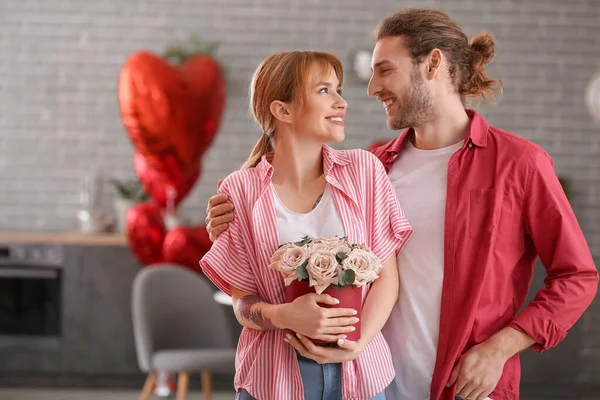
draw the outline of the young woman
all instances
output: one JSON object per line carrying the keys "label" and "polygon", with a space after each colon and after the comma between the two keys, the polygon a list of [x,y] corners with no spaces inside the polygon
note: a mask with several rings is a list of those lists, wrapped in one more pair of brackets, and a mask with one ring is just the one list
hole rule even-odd
{"label": "young woman", "polygon": [[[228,196],[236,211],[236,217],[200,262],[204,273],[223,291],[232,296],[235,314],[244,328],[240,337],[237,352],[235,384],[238,399],[281,400],[385,399],[383,392],[395,375],[389,349],[380,332],[397,298],[399,283],[395,258],[413,232],[402,211],[383,167],[373,155],[363,150],[337,151],[325,144],[344,140],[344,120],[347,104],[341,95],[343,72],[341,62],[333,55],[319,52],[297,51],[276,54],[265,59],[255,72],[251,86],[251,110],[263,134],[243,168],[227,177],[218,190]],[[377,280],[365,291],[362,312],[361,338],[355,342],[343,339],[357,321],[354,310],[323,308],[318,304],[335,304],[337,300],[327,295],[307,294],[290,303],[285,303],[284,282],[279,273],[269,267],[271,257],[280,244],[297,241],[305,235],[312,237],[345,236],[353,243],[365,243],[384,264]],[[306,358],[291,345],[315,347],[306,337],[334,342],[338,346],[320,348],[319,357]],[[286,335],[285,329],[297,332],[299,340]]]}

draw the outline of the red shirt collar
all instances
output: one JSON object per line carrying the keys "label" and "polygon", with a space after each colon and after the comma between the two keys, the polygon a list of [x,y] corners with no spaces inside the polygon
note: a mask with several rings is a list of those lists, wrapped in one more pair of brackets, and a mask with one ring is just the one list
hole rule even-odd
{"label": "red shirt collar", "polygon": [[[488,130],[489,126],[486,120],[478,113],[474,110],[467,108],[466,113],[471,119],[471,123],[466,136],[465,144],[470,142],[479,147],[487,147]],[[405,142],[414,129],[409,128],[404,131],[395,139],[373,151],[374,153],[384,164],[393,163],[397,158],[404,146]]]}

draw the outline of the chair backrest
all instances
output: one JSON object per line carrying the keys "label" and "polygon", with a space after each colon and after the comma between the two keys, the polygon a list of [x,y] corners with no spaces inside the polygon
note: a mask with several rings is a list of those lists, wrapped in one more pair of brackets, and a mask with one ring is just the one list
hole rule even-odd
{"label": "chair backrest", "polygon": [[230,323],[231,319],[227,314],[227,308],[215,302],[213,295],[216,289],[207,278],[186,268],[171,264],[149,266],[141,269],[134,280],[132,298],[132,313],[134,334],[139,367],[146,372],[150,370],[152,354],[158,350],[192,348],[230,348],[235,347]]}

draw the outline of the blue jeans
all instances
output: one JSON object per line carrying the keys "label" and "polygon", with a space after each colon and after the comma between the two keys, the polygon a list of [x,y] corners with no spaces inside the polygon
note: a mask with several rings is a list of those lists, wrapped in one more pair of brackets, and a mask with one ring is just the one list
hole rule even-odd
{"label": "blue jeans", "polygon": [[[342,364],[338,363],[326,364],[319,364],[309,359],[297,354],[299,367],[305,393],[305,400],[338,400],[342,399]],[[245,389],[240,389],[236,396],[236,400],[255,400]],[[375,396],[370,400],[386,400],[384,391]]]}

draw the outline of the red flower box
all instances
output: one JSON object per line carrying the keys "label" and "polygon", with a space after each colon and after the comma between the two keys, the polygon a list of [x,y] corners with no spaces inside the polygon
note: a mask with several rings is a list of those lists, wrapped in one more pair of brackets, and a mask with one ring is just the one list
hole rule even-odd
{"label": "red flower box", "polygon": [[[329,286],[324,290],[323,294],[327,294],[341,301],[338,305],[319,304],[325,308],[350,308],[357,311],[356,317],[360,320],[354,325],[357,330],[347,333],[347,340],[357,341],[361,336],[361,318],[362,298],[363,288],[352,285],[346,285],[338,289],[333,286]],[[310,287],[308,280],[294,280],[290,285],[285,287],[286,302],[290,303],[300,296],[311,293],[315,293],[314,287]],[[315,343],[323,344],[328,342],[310,338]],[[295,334],[293,331],[289,333]]]}

